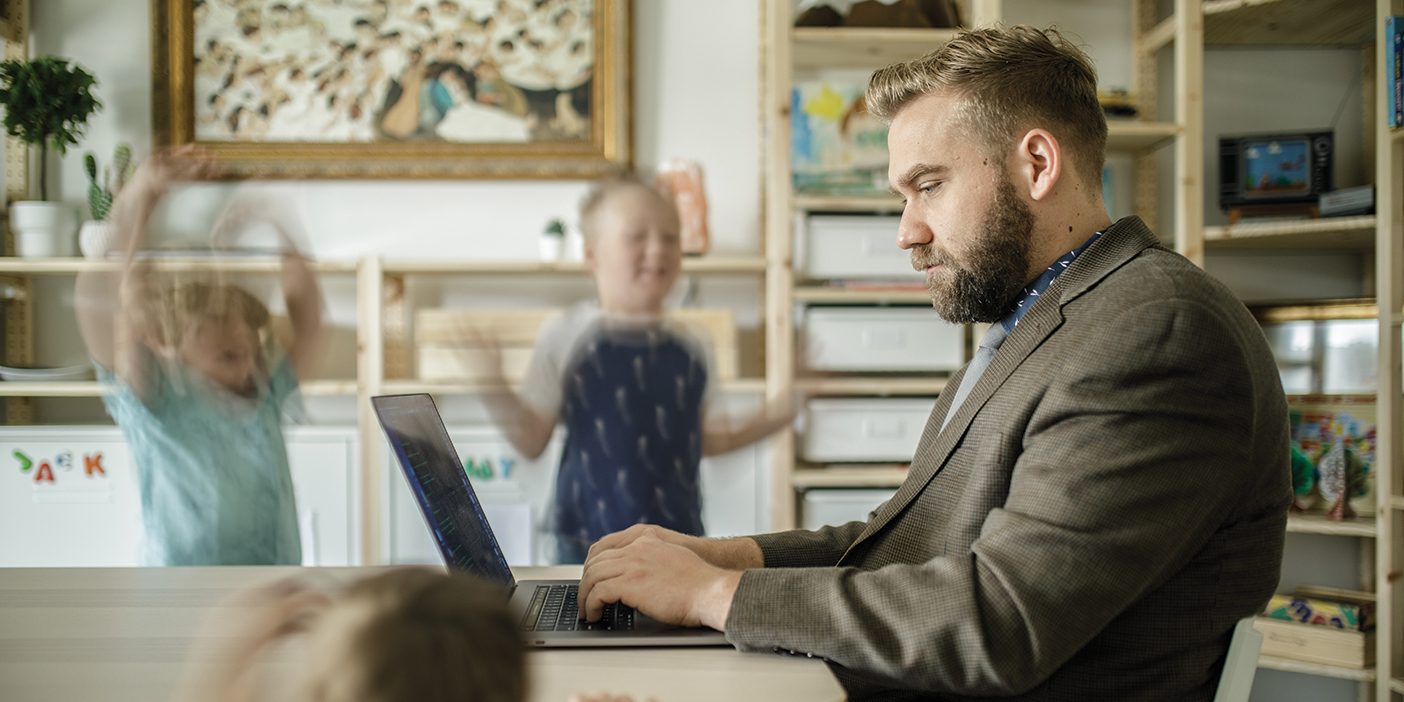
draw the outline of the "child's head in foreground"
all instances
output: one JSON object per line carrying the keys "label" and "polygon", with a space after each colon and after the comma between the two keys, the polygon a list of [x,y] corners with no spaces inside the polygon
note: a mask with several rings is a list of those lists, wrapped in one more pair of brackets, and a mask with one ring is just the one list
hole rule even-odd
{"label": "child's head in foreground", "polygon": [[503,590],[477,578],[416,568],[399,569],[355,583],[331,603],[310,628],[306,649],[308,654],[300,700],[323,702],[520,702],[526,698],[525,653],[518,629],[507,608]]}
{"label": "child's head in foreground", "polygon": [[681,268],[680,222],[677,210],[671,199],[636,176],[617,176],[598,182],[581,204],[580,219],[585,241],[585,261],[595,280],[603,311],[631,314],[657,314],[662,312],[664,301],[676,282]]}
{"label": "child's head in foreground", "polygon": [[266,349],[272,338],[271,316],[267,307],[256,297],[237,286],[220,283],[193,282],[166,287],[157,301],[153,317],[147,326],[150,343],[165,356],[180,362],[231,392],[244,393],[252,391],[256,377],[265,371]]}

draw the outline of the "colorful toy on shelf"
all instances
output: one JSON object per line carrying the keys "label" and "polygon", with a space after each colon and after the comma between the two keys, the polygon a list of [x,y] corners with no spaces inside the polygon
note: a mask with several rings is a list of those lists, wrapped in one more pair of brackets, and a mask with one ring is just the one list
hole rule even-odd
{"label": "colorful toy on shelf", "polygon": [[1290,511],[1297,512],[1303,512],[1310,508],[1316,501],[1315,465],[1311,459],[1301,448],[1297,442],[1293,441],[1290,446],[1291,459],[1291,471],[1294,496]]}

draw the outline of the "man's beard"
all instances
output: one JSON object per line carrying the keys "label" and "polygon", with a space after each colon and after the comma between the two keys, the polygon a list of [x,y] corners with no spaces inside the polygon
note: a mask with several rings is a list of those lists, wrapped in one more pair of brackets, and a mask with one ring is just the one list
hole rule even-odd
{"label": "man's beard", "polygon": [[914,267],[921,271],[933,263],[941,266],[927,280],[933,306],[940,317],[951,323],[993,323],[1005,317],[1012,308],[1027,279],[1034,219],[1032,211],[1017,196],[1009,179],[1005,177],[997,187],[994,201],[986,211],[976,238],[963,261],[958,263],[949,254],[938,254],[930,244],[913,246],[911,254]]}

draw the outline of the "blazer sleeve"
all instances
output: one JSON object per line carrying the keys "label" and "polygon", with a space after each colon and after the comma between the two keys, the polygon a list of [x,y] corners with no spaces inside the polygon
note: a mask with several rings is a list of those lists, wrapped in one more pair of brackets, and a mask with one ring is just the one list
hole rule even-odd
{"label": "blazer sleeve", "polygon": [[804,530],[795,530],[751,536],[761,547],[765,568],[792,568],[832,566],[838,563],[845,552],[853,543],[866,526],[865,522],[855,521],[838,526],[826,526],[814,531]]}
{"label": "blazer sleeve", "polygon": [[[1022,430],[1025,449],[1014,461],[1009,495],[1002,507],[991,510],[969,552],[867,570],[846,567],[750,570],[743,574],[724,628],[729,641],[744,651],[788,650],[812,654],[895,687],[968,695],[1010,695],[1028,691],[1049,677],[1126,608],[1175,574],[1198,552],[1267,467],[1252,465],[1252,438],[1264,387],[1254,387],[1247,359],[1236,340],[1245,333],[1240,320],[1227,320],[1197,303],[1169,298],[1130,308],[1104,322],[1110,332],[1081,347],[1076,361],[1064,365]],[[775,537],[765,550],[768,566],[774,552],[805,540]]]}

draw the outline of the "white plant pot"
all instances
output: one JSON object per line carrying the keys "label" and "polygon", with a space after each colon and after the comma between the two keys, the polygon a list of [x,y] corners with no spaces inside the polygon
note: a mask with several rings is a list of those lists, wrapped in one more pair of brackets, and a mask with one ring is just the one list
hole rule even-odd
{"label": "white plant pot", "polygon": [[113,235],[113,228],[108,221],[88,220],[83,222],[79,230],[78,239],[78,246],[83,256],[89,259],[102,259],[107,256]]}
{"label": "white plant pot", "polygon": [[540,251],[541,259],[546,262],[554,262],[562,260],[564,252],[564,242],[562,236],[550,235],[542,235],[539,240]]}
{"label": "white plant pot", "polygon": [[72,208],[64,204],[42,201],[20,201],[12,204],[10,210],[10,222],[15,238],[16,254],[21,257],[42,258],[75,256],[77,218]]}

